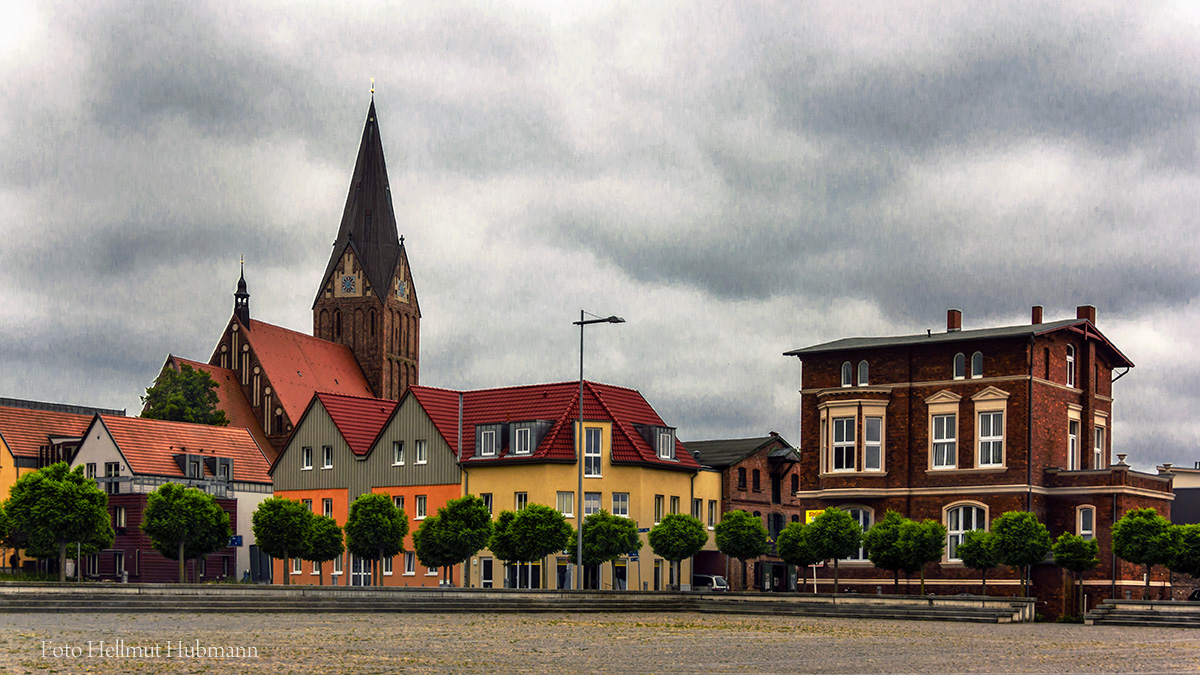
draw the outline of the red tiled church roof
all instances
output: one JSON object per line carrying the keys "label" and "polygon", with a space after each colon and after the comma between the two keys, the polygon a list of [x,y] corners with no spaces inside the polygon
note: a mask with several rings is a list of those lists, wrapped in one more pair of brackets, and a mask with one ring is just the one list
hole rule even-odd
{"label": "red tiled church roof", "polygon": [[174,454],[195,454],[233,459],[233,480],[260,483],[271,483],[268,459],[249,431],[243,428],[219,427],[161,420],[98,415],[97,418],[109,432],[121,453],[135,474],[184,477],[184,473],[174,458]]}
{"label": "red tiled church roof", "polygon": [[[543,420],[553,423],[540,445],[527,457],[515,458],[508,456],[508,447],[500,449],[496,458],[476,461],[517,460],[575,461],[573,428],[578,416],[579,385],[576,381],[463,392],[463,438],[461,455],[464,462],[474,458],[475,426],[481,424]],[[586,381],[584,389],[584,420],[613,422],[612,460],[621,463],[640,463],[676,468],[698,468],[698,464],[676,438],[676,461],[658,458],[654,448],[639,434],[634,425],[667,426],[640,393],[632,389]],[[458,452],[458,392],[414,385],[408,390],[420,402],[452,449]]]}
{"label": "red tiled church roof", "polygon": [[217,382],[218,408],[225,412],[230,428],[244,428],[248,430],[272,462],[276,453],[263,431],[261,421],[257,417],[241,386],[235,371],[171,355],[167,359],[167,366],[174,366],[190,365],[193,369],[205,371]]}
{"label": "red tiled church roof", "polygon": [[325,392],[370,398],[373,393],[352,351],[346,346],[263,322],[251,319],[246,337],[288,418],[298,421],[315,392]]}
{"label": "red tiled church roof", "polygon": [[52,436],[61,437],[82,437],[94,415],[90,415],[14,407],[0,407],[0,435],[14,456],[38,458],[40,446],[48,445]]}
{"label": "red tiled church roof", "polygon": [[359,456],[368,454],[375,440],[398,405],[397,401],[334,394],[321,392],[315,395],[330,416],[342,436],[354,453]]}

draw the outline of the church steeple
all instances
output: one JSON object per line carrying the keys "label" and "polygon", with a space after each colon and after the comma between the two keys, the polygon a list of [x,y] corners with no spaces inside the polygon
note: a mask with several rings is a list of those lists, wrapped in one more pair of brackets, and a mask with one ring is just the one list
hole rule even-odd
{"label": "church steeple", "polygon": [[250,327],[249,294],[247,290],[247,286],[244,274],[244,261],[241,267],[241,274],[234,297],[235,298],[234,311],[235,316],[248,331]]}
{"label": "church steeple", "polygon": [[398,234],[374,100],[372,95],[337,237],[313,305],[314,336],[343,344],[351,348],[376,396],[397,400],[409,386],[418,383],[419,337],[420,312],[404,245]]}

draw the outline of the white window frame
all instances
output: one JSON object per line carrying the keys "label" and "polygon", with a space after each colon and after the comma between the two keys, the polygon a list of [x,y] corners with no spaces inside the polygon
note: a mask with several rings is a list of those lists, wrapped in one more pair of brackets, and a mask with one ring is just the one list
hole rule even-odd
{"label": "white window frame", "polygon": [[602,493],[598,492],[585,492],[583,503],[584,506],[583,511],[584,518],[602,510]]}
{"label": "white window frame", "polygon": [[977,412],[978,432],[978,452],[977,467],[1004,466],[1004,444],[1005,416],[1004,411],[989,410]]}
{"label": "white window frame", "polygon": [[514,445],[514,454],[519,455],[527,455],[531,453],[531,442],[532,432],[530,428],[526,427],[522,427],[515,430]]}
{"label": "white window frame", "polygon": [[[855,521],[858,522],[864,533],[869,530],[874,522],[874,510],[868,507],[856,504],[840,506],[838,508],[850,514]],[[844,562],[860,562],[867,561],[866,553],[864,548],[860,547],[857,552],[846,558],[839,559]]]}
{"label": "white window frame", "polygon": [[415,451],[416,455],[415,462],[417,464],[428,464],[427,440],[415,440]]}
{"label": "white window frame", "polygon": [[964,353],[956,353],[953,359],[953,379],[957,380],[964,379],[966,375],[966,358]]}
{"label": "white window frame", "polygon": [[957,413],[944,413],[933,415],[931,428],[932,462],[934,469],[952,469],[957,467]]}
{"label": "white window frame", "polygon": [[127,514],[125,506],[116,506],[114,513],[114,528],[125,528],[127,521]]}
{"label": "white window frame", "polygon": [[970,366],[971,370],[970,375],[971,379],[983,378],[983,356],[981,352],[977,351],[973,353]]}
{"label": "white window frame", "polygon": [[1068,404],[1068,418],[1066,451],[1067,449],[1067,470],[1080,470],[1082,466],[1081,434],[1082,430],[1081,415],[1082,408],[1074,404]]}
{"label": "white window frame", "polygon": [[664,514],[665,506],[665,496],[657,493],[654,497],[654,524],[656,525],[660,523]]}
{"label": "white window frame", "polygon": [[322,446],[322,469],[329,469],[333,468],[333,447],[328,445],[326,446]]}
{"label": "white window frame", "polygon": [[[864,454],[862,471],[882,471],[883,465],[883,437],[884,419],[880,416],[869,415],[864,417],[864,437],[863,441]],[[877,426],[875,438],[872,438],[872,426]]]}
{"label": "white window frame", "polygon": [[404,560],[405,568],[404,566],[403,576],[415,576],[416,558],[415,552],[411,551],[404,552]]}
{"label": "white window frame", "polygon": [[835,417],[832,421],[833,429],[831,451],[831,471],[838,472],[853,472],[857,469],[856,456],[856,417]]}
{"label": "white window frame", "polygon": [[496,437],[497,435],[495,430],[483,430],[480,435],[480,456],[489,457],[495,456],[497,451],[496,446]]}
{"label": "white window frame", "polygon": [[330,575],[341,575],[343,572],[343,566],[342,557],[339,555],[333,559],[333,568]]}
{"label": "white window frame", "polygon": [[[1094,505],[1089,504],[1085,504],[1076,507],[1076,534],[1086,540],[1091,540],[1095,539],[1096,520],[1096,509]],[[1084,517],[1086,511],[1090,516],[1090,528],[1085,527]]]}
{"label": "white window frame", "polygon": [[[1008,421],[1007,408],[1009,393],[994,386],[989,386],[972,396],[971,399],[975,414],[975,467],[993,469],[1006,467],[1007,457],[1007,442],[1006,426]],[[994,427],[994,420],[990,419],[988,434],[984,433],[983,417],[995,413],[1001,413],[999,434]],[[993,462],[990,451],[995,448],[989,445],[988,461],[984,461],[984,443],[999,443],[999,462]]]}
{"label": "white window frame", "polygon": [[658,436],[658,441],[657,454],[660,459],[672,460],[676,459],[675,454],[675,447],[673,435],[669,432],[660,432]]}
{"label": "white window frame", "polygon": [[415,502],[415,513],[414,520],[422,520],[426,518],[427,512],[427,495],[416,495]]}
{"label": "white window frame", "polygon": [[1067,345],[1066,356],[1066,385],[1069,387],[1075,387],[1076,373],[1076,351],[1074,345]]}
{"label": "white window frame", "polygon": [[529,503],[528,498],[528,492],[514,492],[514,510],[519,511],[526,507]]}
{"label": "white window frame", "polygon": [[312,447],[306,447],[301,447],[301,455],[300,460],[301,466],[301,470],[312,470],[313,466]]}
{"label": "white window frame", "polygon": [[292,557],[292,567],[291,574],[302,574],[302,560],[298,557]]}
{"label": "white window frame", "polygon": [[400,511],[404,511],[405,497],[402,495],[394,495],[392,498],[394,506]]}
{"label": "white window frame", "polygon": [[384,576],[393,576],[393,559],[389,557],[384,557],[381,562],[382,572]]}
{"label": "white window frame", "polygon": [[125,556],[124,551],[116,551],[114,555],[114,575],[120,578],[125,570]]}
{"label": "white window frame", "polygon": [[478,496],[484,503],[490,515],[493,513],[493,493],[482,493]]}
{"label": "white window frame", "polygon": [[847,361],[842,364],[840,386],[843,387],[849,387],[853,386],[853,364],[849,361]]}
{"label": "white window frame", "polygon": [[[943,522],[947,529],[947,537],[944,558],[945,562],[961,562],[961,558],[954,557],[957,547],[961,544],[966,533],[973,530],[982,530],[987,531],[989,527],[989,517],[987,505],[979,502],[956,502],[945,507],[943,514]],[[964,527],[966,509],[971,509],[972,527],[968,528]],[[981,518],[983,527],[975,526]]]}
{"label": "white window frame", "polygon": [[322,502],[323,508],[323,516],[328,517],[333,517],[333,498],[323,498]]}
{"label": "white window frame", "polygon": [[869,365],[867,360],[862,360],[858,363],[857,370],[857,382],[858,386],[868,386],[869,382]]}
{"label": "white window frame", "polygon": [[680,497],[675,495],[671,495],[669,503],[669,513],[674,515],[680,513],[680,506],[681,504]]}
{"label": "white window frame", "polygon": [[439,572],[437,567],[427,567],[426,576],[437,576]]}
{"label": "white window frame", "polygon": [[566,518],[574,518],[574,501],[575,493],[567,491],[558,491],[556,494],[556,502],[557,510]]}
{"label": "white window frame", "polygon": [[1096,414],[1094,420],[1093,469],[1099,469],[1106,468],[1109,464],[1108,456],[1107,433],[1107,418],[1102,414]]}
{"label": "white window frame", "polygon": [[585,441],[584,452],[584,478],[602,478],[602,429],[598,427],[585,427],[584,436]]}
{"label": "white window frame", "polygon": [[693,498],[692,502],[692,511],[691,515],[699,521],[703,516],[704,499],[699,498]]}
{"label": "white window frame", "polygon": [[404,450],[404,441],[398,440],[393,442],[393,466],[401,466],[405,465]]}
{"label": "white window frame", "polygon": [[626,492],[622,493],[613,492],[612,495],[612,514],[628,518],[630,507],[630,494]]}
{"label": "white window frame", "polygon": [[708,529],[711,531],[715,530],[717,505],[717,500],[708,500]]}

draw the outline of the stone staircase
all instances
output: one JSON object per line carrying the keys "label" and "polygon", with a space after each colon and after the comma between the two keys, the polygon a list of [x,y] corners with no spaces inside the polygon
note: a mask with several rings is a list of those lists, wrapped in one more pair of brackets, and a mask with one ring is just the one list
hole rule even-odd
{"label": "stone staircase", "polygon": [[109,613],[175,612],[182,613],[229,613],[236,612],[281,613],[295,612],[518,613],[540,612],[551,613],[607,612],[636,613],[686,612],[723,614],[778,615],[907,620],[922,620],[1006,623],[1032,620],[1032,600],[1017,598],[990,598],[954,596],[896,596],[818,595],[617,591],[583,591],[428,588],[377,588],[298,586],[135,584],[30,584],[0,583],[0,612]]}
{"label": "stone staircase", "polygon": [[1183,601],[1160,601],[1108,600],[1095,607],[1084,616],[1085,625],[1126,626],[1154,626],[1184,628],[1200,628],[1200,603]]}

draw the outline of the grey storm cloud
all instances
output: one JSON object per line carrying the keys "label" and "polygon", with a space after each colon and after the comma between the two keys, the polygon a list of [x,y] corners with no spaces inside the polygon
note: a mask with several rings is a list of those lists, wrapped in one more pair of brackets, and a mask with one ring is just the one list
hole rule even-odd
{"label": "grey storm cloud", "polygon": [[[780,433],[796,443],[799,368],[780,352],[837,337],[937,330],[947,307],[963,308],[968,328],[1027,320],[1030,304],[1045,304],[1050,318],[1071,315],[1076,304],[1096,304],[1104,329],[1140,367],[1119,384],[1114,441],[1132,443],[1148,463],[1191,453],[1200,430],[1176,420],[1200,401],[1194,361],[1172,365],[1168,354],[1200,349],[1187,325],[1200,317],[1195,213],[1200,212],[1200,25],[1187,3],[880,3],[741,3],[712,1],[687,4],[307,3],[301,8],[225,2],[32,3],[21,48],[0,48],[0,298],[0,359],[16,365],[0,378],[2,395],[132,408],[168,353],[204,359],[228,317],[238,257],[245,255],[255,316],[306,331],[311,296],[335,235],[374,76],[383,142],[424,314],[422,383],[458,388],[573,377],[576,345],[564,307],[623,313],[631,322],[597,338],[596,375],[641,389],[684,438]],[[1160,447],[1138,438],[1172,423]]]}

